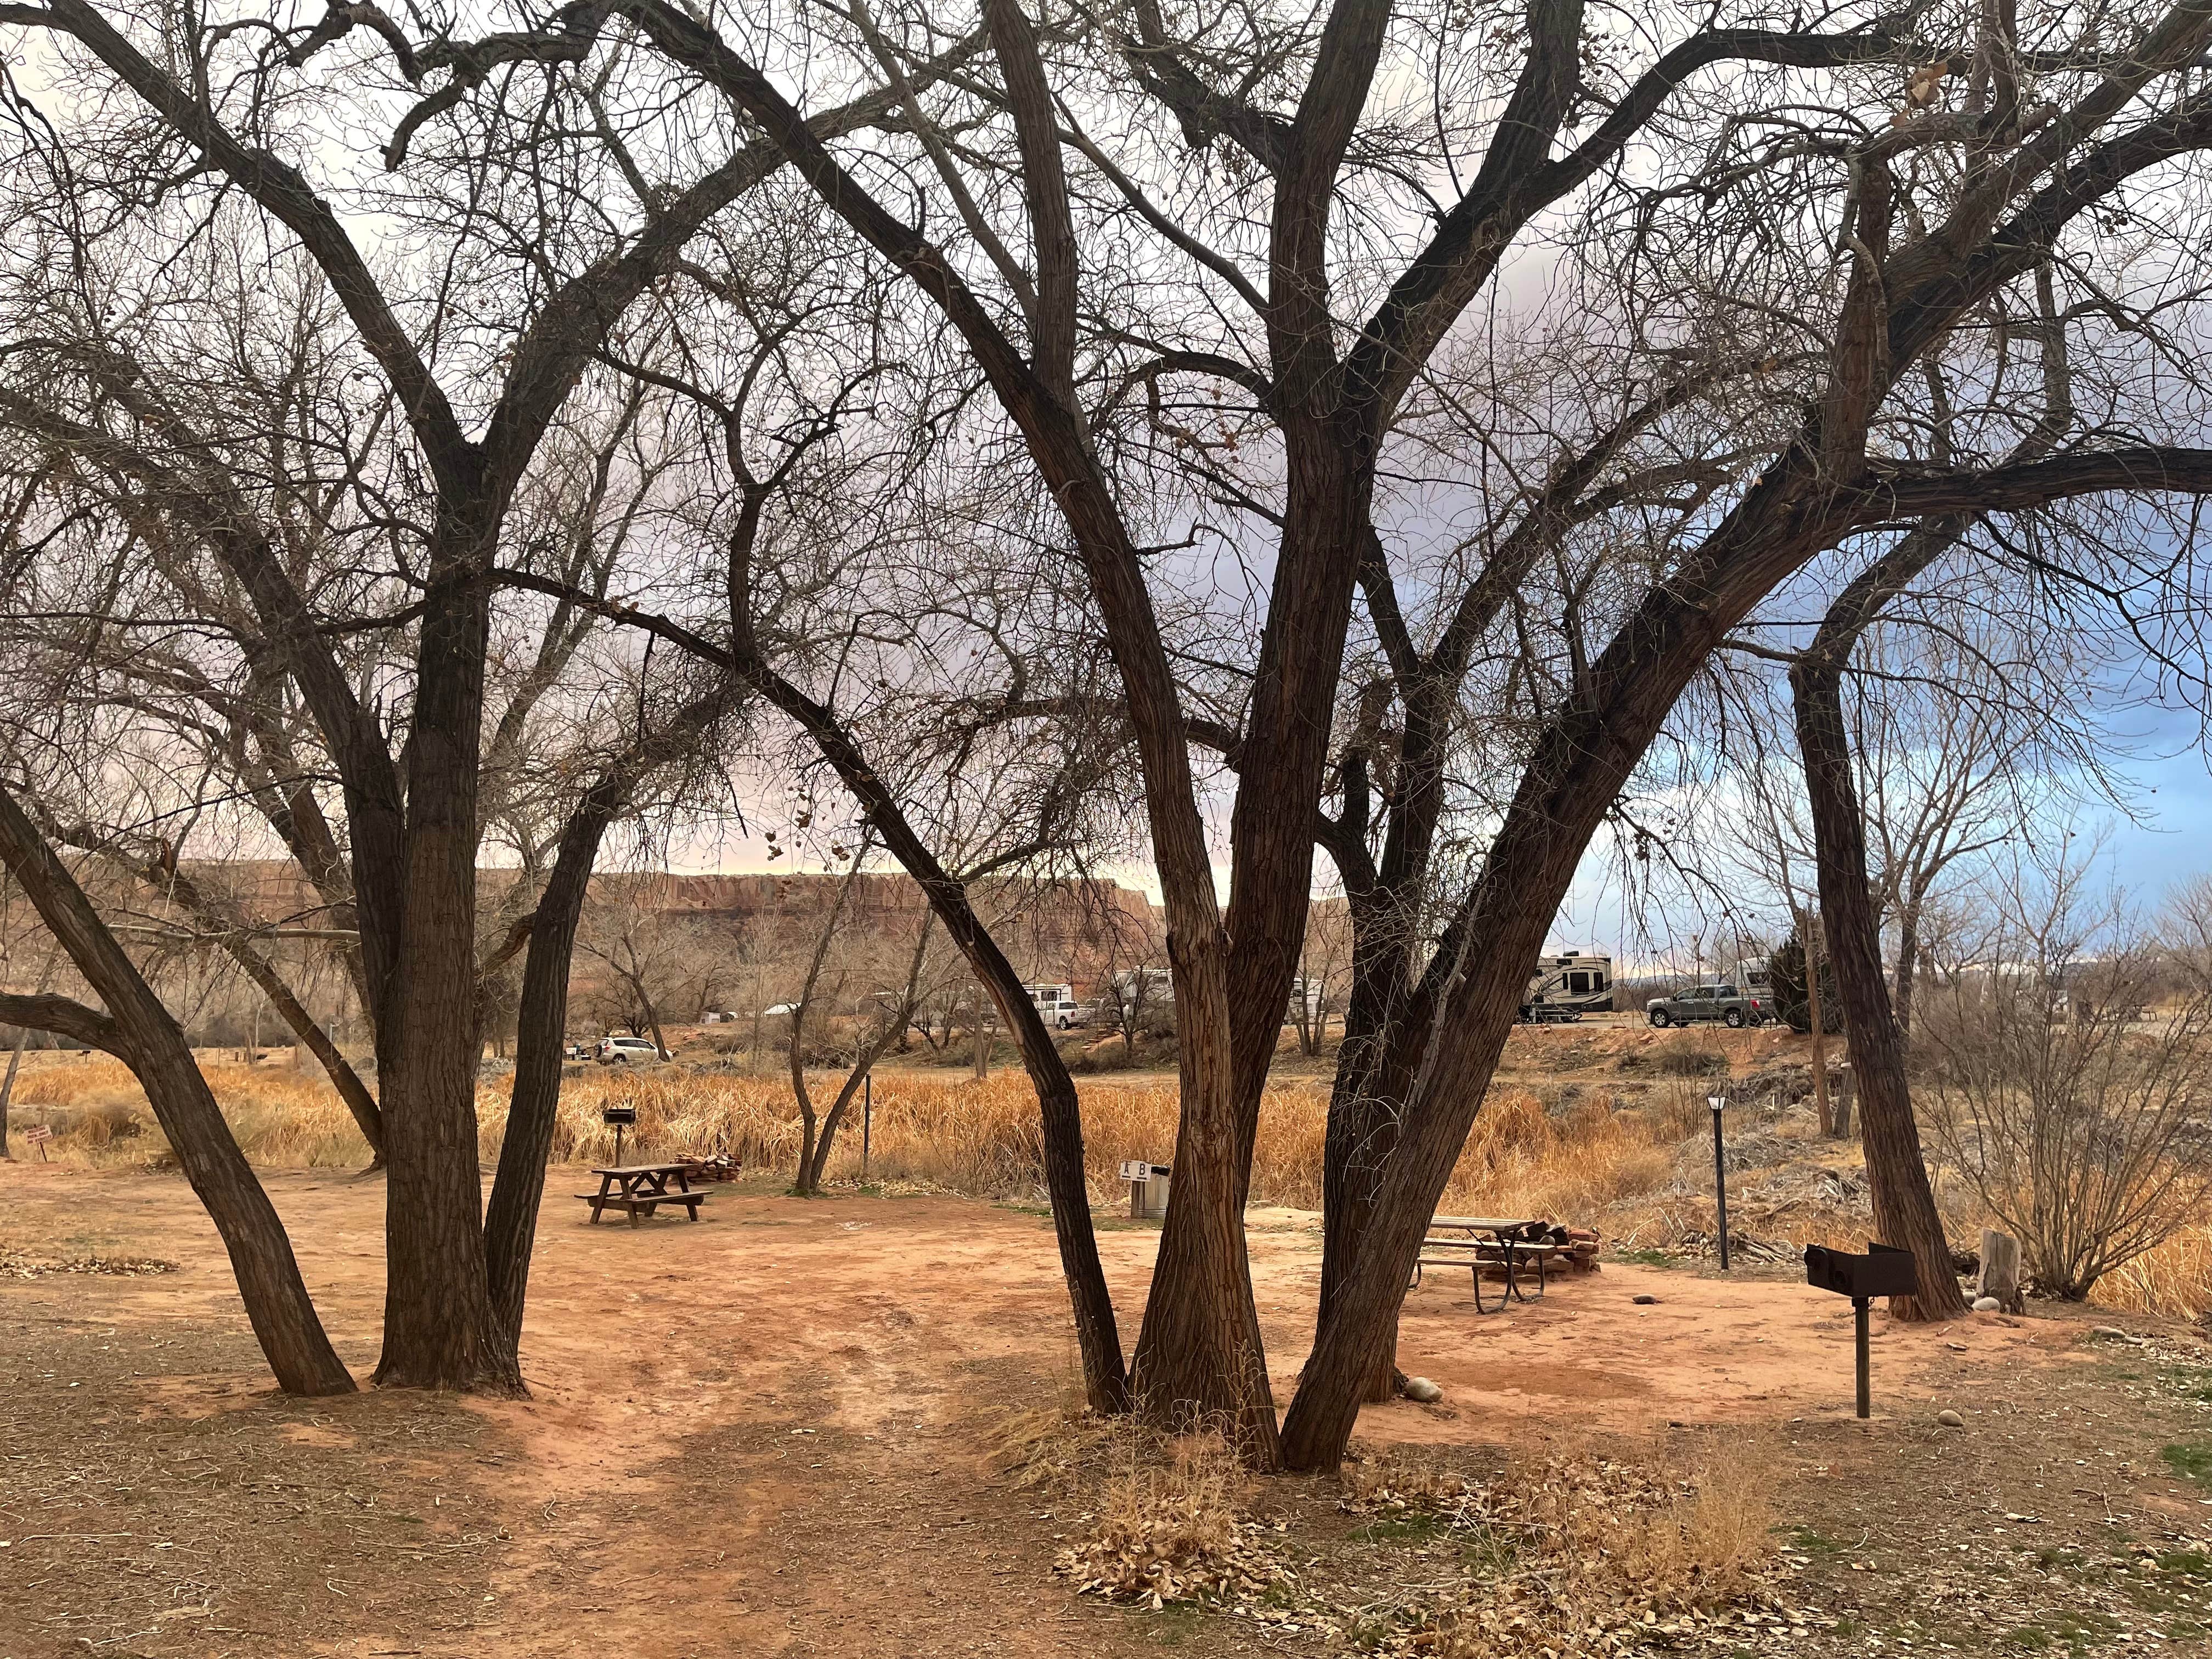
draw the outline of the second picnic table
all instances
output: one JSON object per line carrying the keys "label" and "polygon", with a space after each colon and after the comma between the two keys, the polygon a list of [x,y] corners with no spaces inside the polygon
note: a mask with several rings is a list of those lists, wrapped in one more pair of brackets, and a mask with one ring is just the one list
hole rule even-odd
{"label": "second picnic table", "polygon": [[[1415,1266],[1414,1285],[1419,1284],[1424,1266],[1468,1267],[1471,1268],[1478,1314],[1500,1311],[1511,1298],[1528,1302],[1544,1296],[1546,1261],[1564,1247],[1554,1242],[1552,1225],[1536,1218],[1467,1217],[1433,1215]],[[1484,1307],[1480,1279],[1486,1266],[1503,1267],[1505,1284],[1495,1307]],[[1516,1270],[1533,1264],[1536,1276],[1536,1296],[1531,1298],[1521,1288]],[[1464,1236],[1449,1238],[1437,1236],[1439,1231]]]}
{"label": "second picnic table", "polygon": [[[592,1206],[591,1224],[597,1224],[605,1208],[624,1209],[633,1227],[638,1224],[641,1211],[649,1218],[661,1204],[684,1206],[691,1221],[698,1220],[698,1207],[708,1194],[690,1190],[688,1162],[597,1167],[591,1171],[602,1178],[599,1191],[576,1194]],[[669,1190],[672,1180],[677,1189]]]}

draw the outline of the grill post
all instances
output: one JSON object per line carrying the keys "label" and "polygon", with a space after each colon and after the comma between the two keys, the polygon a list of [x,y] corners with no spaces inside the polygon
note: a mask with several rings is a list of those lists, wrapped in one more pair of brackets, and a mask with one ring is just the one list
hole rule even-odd
{"label": "grill post", "polygon": [[1856,1345],[1856,1416],[1862,1420],[1870,1419],[1869,1297],[1857,1297],[1853,1298]]}

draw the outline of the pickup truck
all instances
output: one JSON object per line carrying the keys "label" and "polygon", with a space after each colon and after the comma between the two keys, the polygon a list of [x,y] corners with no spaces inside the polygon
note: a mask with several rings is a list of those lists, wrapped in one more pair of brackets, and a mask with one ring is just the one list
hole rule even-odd
{"label": "pickup truck", "polygon": [[1649,1022],[1655,1029],[1702,1021],[1716,1021],[1733,1028],[1764,1024],[1775,1017],[1773,1008],[1761,997],[1745,994],[1732,983],[1710,983],[1693,987],[1675,994],[1651,999],[1647,1003]]}

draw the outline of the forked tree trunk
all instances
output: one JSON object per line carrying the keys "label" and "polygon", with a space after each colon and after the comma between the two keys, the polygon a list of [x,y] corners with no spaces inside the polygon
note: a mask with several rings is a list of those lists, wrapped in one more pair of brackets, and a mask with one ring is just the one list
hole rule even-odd
{"label": "forked tree trunk", "polygon": [[1249,1152],[1235,1091],[1225,952],[1218,944],[1196,960],[1176,963],[1181,1107],[1169,1206],[1130,1380],[1139,1408],[1169,1428],[1218,1430],[1255,1468],[1273,1468],[1279,1463],[1278,1428],[1252,1290],[1243,1215]]}
{"label": "forked tree trunk", "polygon": [[353,1392],[354,1382],[331,1346],[301,1276],[288,1236],[198,1069],[185,1035],[12,797],[0,789],[0,860],[17,879],[61,948],[111,1011],[104,1017],[60,998],[9,999],[9,1023],[30,1024],[34,1005],[46,1004],[82,1022],[79,1029],[49,1024],[118,1054],[137,1077],[183,1170],[223,1240],[250,1322],[281,1388],[293,1394],[316,1395]]}
{"label": "forked tree trunk", "polygon": [[1851,1042],[1860,1121],[1876,1229],[1885,1242],[1911,1249],[1917,1261],[1923,1295],[1891,1299],[1892,1316],[1906,1320],[1942,1320],[1966,1313],[1924,1163],[1906,1079],[1904,1039],[1893,1014],[1881,962],[1879,921],[1867,877],[1864,832],[1842,704],[1840,667],[1808,657],[1793,667],[1790,677],[1814,830],[1824,929]]}

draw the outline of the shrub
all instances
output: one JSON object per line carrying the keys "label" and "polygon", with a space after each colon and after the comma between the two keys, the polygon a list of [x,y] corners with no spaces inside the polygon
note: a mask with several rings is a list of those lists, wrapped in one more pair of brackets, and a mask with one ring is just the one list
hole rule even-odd
{"label": "shrub", "polygon": [[2212,1140],[2203,1121],[2204,1086],[2212,1075],[2212,977],[2201,976],[2174,1006],[2148,1015],[2151,1001],[2169,984],[2174,963],[2128,918],[2085,902],[2073,868],[2045,871],[2039,887],[2003,894],[1972,966],[1948,974],[1924,996],[1921,1030],[1932,1065],[1926,1096],[1934,1136],[2000,1224],[2020,1237],[2027,1273],[2045,1294],[2081,1300],[2106,1276],[2142,1256],[2202,1212],[2212,1188]]}

